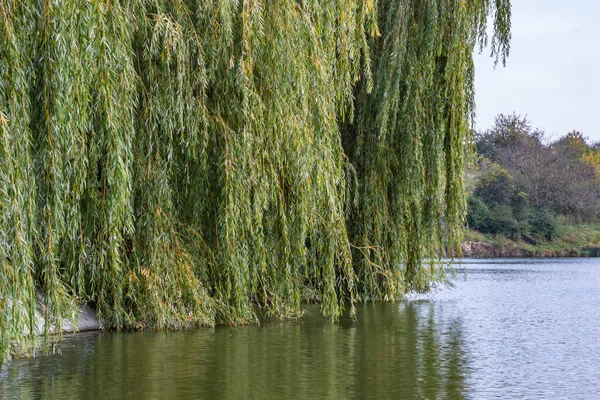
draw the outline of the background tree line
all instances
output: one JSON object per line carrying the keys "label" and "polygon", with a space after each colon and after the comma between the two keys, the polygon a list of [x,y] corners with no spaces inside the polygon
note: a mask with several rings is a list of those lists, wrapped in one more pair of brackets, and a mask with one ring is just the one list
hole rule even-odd
{"label": "background tree line", "polygon": [[542,238],[551,240],[560,221],[572,223],[592,222],[598,220],[600,201],[600,144],[590,142],[581,132],[573,131],[553,141],[542,131],[534,128],[526,117],[515,114],[509,115],[500,114],[496,117],[495,124],[491,129],[475,134],[476,157],[475,168],[469,173],[470,181],[467,218],[469,227],[484,233],[501,234],[514,238],[518,236],[531,240]]}

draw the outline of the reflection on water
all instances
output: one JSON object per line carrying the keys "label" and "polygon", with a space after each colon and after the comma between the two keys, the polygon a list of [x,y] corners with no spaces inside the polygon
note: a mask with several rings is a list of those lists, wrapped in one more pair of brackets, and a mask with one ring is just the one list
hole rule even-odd
{"label": "reflection on water", "polygon": [[91,399],[110,398],[157,398],[272,399],[419,398],[462,398],[465,391],[465,361],[460,317],[440,321],[438,307],[432,300],[359,306],[357,325],[347,318],[335,325],[318,316],[318,308],[309,308],[310,314],[298,322],[267,322],[258,327],[202,329],[194,331],[165,333],[83,334],[64,340],[62,354],[30,360],[18,360],[10,364],[0,375],[0,393],[12,398],[59,398],[86,397]]}
{"label": "reflection on water", "polygon": [[316,307],[308,306],[306,317],[294,322],[267,321],[259,326],[207,329],[167,333],[126,333],[82,334],[67,338],[61,345],[62,354],[28,360],[17,360],[0,370],[0,398],[19,399],[42,398],[86,398],[90,399],[135,398],[153,399],[176,398],[239,399],[360,399],[568,398],[585,399],[600,398],[600,263],[596,260],[490,260],[466,261],[459,268],[452,287],[402,302],[359,305],[357,324],[346,317],[335,325],[320,317]]}

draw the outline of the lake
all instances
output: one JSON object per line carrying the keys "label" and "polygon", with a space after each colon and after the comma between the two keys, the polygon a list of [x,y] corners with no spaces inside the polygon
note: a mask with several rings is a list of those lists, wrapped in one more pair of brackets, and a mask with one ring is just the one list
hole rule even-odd
{"label": "lake", "polygon": [[541,399],[561,398],[584,399],[600,398],[600,261],[592,259],[494,259],[490,260],[464,260],[450,286],[426,295],[411,296],[407,301],[358,305],[357,322],[346,317],[334,324],[321,317],[316,307],[308,305],[306,315],[298,321],[267,321],[258,326],[208,328],[190,331],[162,333],[84,333],[66,337],[60,345],[60,353],[27,360],[15,360],[0,370],[0,398],[101,399],[458,399],[522,398]]}

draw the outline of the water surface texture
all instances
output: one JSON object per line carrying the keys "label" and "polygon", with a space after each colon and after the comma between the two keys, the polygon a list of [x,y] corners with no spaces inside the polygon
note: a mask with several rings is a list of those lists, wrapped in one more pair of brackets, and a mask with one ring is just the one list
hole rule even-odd
{"label": "water surface texture", "polygon": [[61,353],[29,360],[15,360],[0,370],[0,398],[171,399],[359,399],[568,398],[585,399],[600,398],[600,262],[594,259],[526,260],[466,260],[453,280],[454,285],[424,296],[413,296],[409,301],[358,305],[357,324],[347,317],[333,324],[319,316],[318,308],[308,307],[306,316],[297,321],[269,321],[257,326],[233,328],[227,327],[168,333],[109,333],[80,334],[66,338],[60,346]]}

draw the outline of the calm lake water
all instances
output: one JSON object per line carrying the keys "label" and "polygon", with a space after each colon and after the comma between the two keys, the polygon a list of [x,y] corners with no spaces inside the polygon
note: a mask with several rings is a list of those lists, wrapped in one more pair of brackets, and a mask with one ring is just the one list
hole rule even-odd
{"label": "calm lake water", "polygon": [[56,398],[117,399],[461,399],[519,398],[544,399],[562,398],[587,399],[600,398],[600,261],[595,259],[513,260],[464,260],[452,287],[445,287],[432,294],[413,297],[408,301],[359,305],[357,325],[346,317],[335,325],[320,317],[316,308],[308,308],[307,316],[296,322],[267,322],[258,326],[208,329],[167,333],[108,333],[79,334],[62,341],[60,354],[28,360],[17,360],[0,370],[0,399]]}

